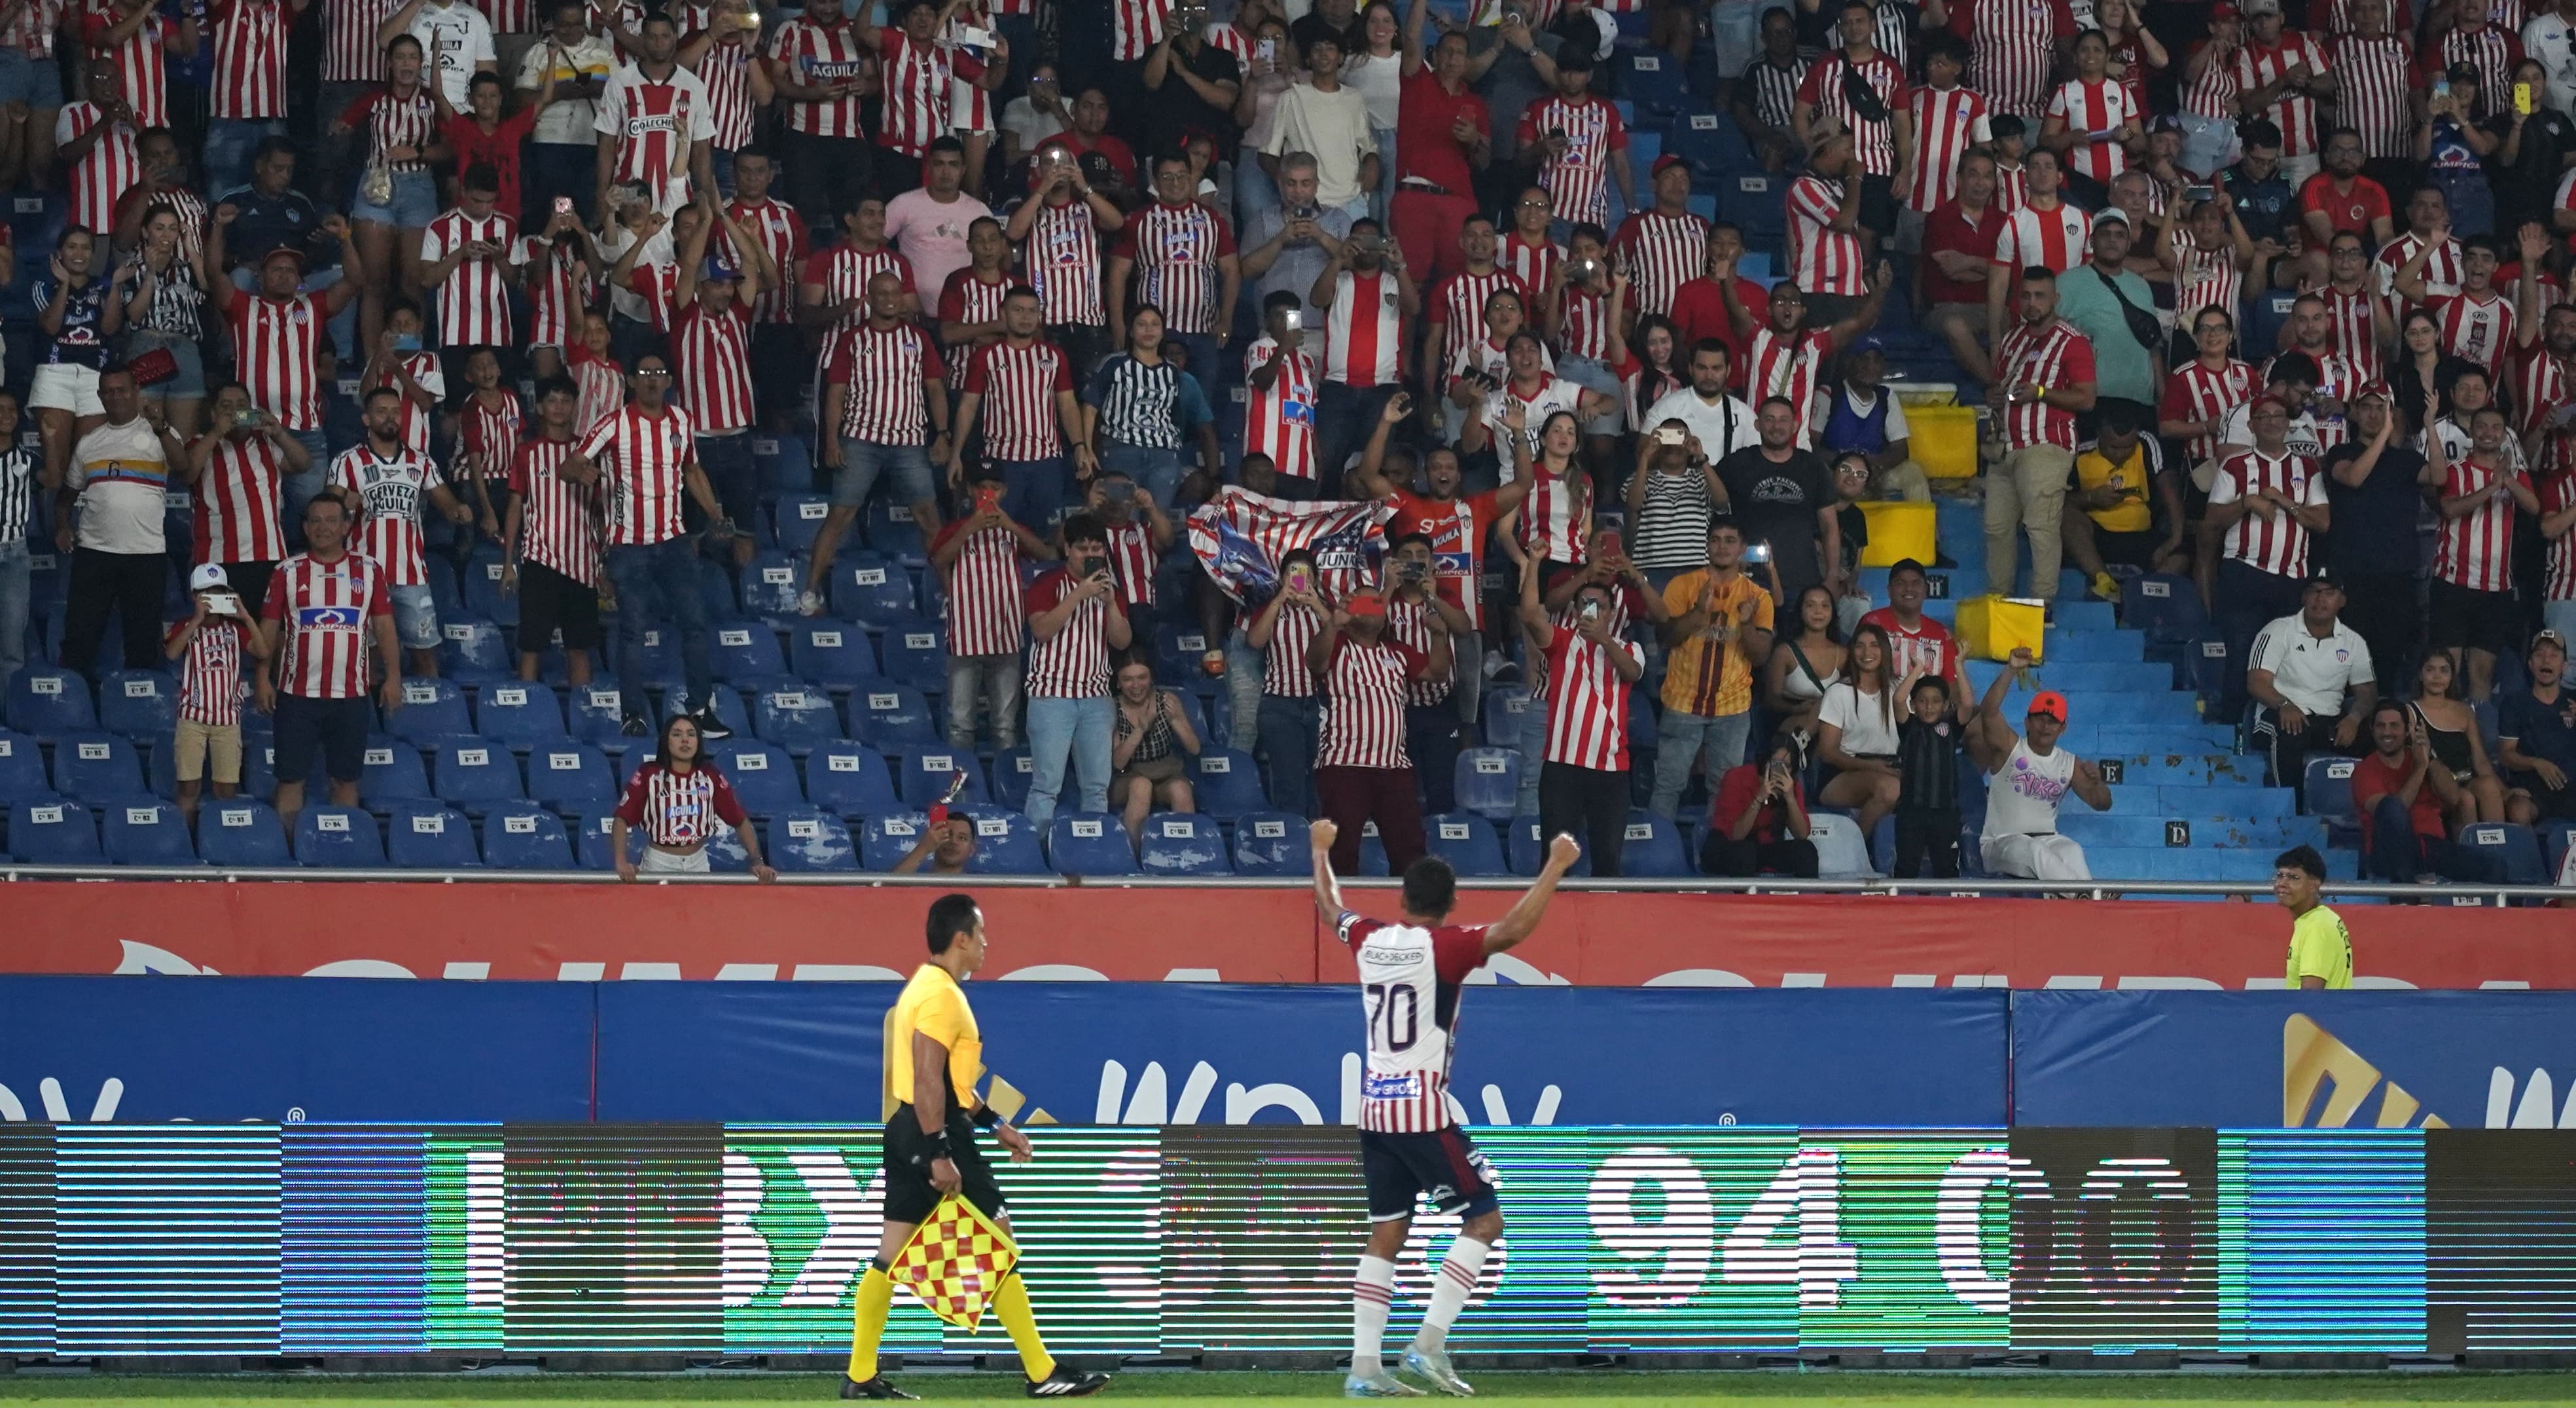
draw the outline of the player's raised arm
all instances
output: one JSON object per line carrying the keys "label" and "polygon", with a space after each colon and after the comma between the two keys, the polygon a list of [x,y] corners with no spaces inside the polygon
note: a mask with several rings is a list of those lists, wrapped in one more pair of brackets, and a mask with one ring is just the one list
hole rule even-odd
{"label": "player's raised arm", "polygon": [[1484,930],[1483,951],[1488,955],[1506,951],[1526,939],[1535,929],[1561,880],[1581,854],[1581,847],[1570,835],[1561,833],[1553,838],[1546,863],[1531,887],[1502,919]]}
{"label": "player's raised arm", "polygon": [[1336,879],[1331,869],[1330,851],[1338,836],[1337,824],[1328,819],[1317,819],[1310,824],[1310,846],[1312,858],[1315,896],[1318,911],[1327,925],[1337,923],[1343,911]]}

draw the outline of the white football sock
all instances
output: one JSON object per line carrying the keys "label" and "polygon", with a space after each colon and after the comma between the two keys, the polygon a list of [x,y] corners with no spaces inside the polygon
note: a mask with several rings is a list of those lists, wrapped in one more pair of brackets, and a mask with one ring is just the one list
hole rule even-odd
{"label": "white football sock", "polygon": [[1438,1350],[1443,1347],[1448,1329],[1453,1324],[1475,1286],[1490,1249],[1489,1244],[1461,1236],[1453,1240],[1441,1264],[1425,1318],[1413,1342],[1418,1349]]}
{"label": "white football sock", "polygon": [[1365,1379],[1383,1373],[1382,1342],[1390,1311],[1395,1270],[1393,1262],[1364,1253],[1359,1260],[1354,1286],[1354,1346],[1352,1375]]}

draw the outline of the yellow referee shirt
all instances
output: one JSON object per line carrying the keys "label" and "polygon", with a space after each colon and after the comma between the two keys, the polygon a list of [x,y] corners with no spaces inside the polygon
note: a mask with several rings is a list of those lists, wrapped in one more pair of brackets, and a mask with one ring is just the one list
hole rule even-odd
{"label": "yellow referee shirt", "polygon": [[2351,944],[2346,927],[2334,910],[2320,905],[2295,918],[2285,969],[2289,988],[2300,989],[2304,977],[2320,977],[2328,989],[2347,989],[2351,986],[2353,969]]}
{"label": "yellow referee shirt", "polygon": [[951,1110],[970,1110],[975,1103],[972,1093],[983,1074],[979,1027],[960,986],[943,967],[925,962],[911,978],[885,1020],[883,1060],[884,1079],[883,1116],[890,1119],[897,1106],[914,1098],[913,1038],[916,1031],[942,1044],[947,1051]]}

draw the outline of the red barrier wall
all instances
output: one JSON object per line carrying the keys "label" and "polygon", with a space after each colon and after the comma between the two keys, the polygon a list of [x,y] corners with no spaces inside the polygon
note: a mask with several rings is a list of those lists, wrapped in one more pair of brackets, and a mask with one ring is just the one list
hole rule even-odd
{"label": "red barrier wall", "polygon": [[[925,887],[632,887],[535,884],[27,883],[6,887],[0,972],[192,972],[480,978],[861,978],[906,973],[922,958],[921,919],[936,891]],[[1537,935],[1494,965],[1506,980],[1589,984],[2152,986],[2278,985],[2287,944],[2288,920],[2271,904],[2042,901],[1836,896],[1734,896],[1629,892],[1560,894]],[[993,946],[987,976],[1270,982],[1350,981],[1350,963],[1316,920],[1305,888],[993,888],[980,893]],[[2355,906],[2344,909],[2364,982],[2390,986],[2576,988],[2576,924],[2565,910]],[[1461,920],[1494,919],[1513,901],[1506,891],[1464,892]],[[1352,891],[1360,908],[1392,912],[1393,892]]]}

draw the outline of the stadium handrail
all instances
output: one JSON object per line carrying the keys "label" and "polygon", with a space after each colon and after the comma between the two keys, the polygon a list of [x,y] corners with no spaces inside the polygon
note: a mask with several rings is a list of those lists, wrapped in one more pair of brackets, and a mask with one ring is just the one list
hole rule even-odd
{"label": "stadium handrail", "polygon": [[[1695,877],[1663,879],[1565,880],[1561,889],[1598,892],[1977,897],[2042,896],[2097,899],[2177,897],[2272,899],[2268,883],[2240,882],[2110,880],[2076,883],[2011,879],[1823,880]],[[405,883],[573,883],[606,885],[625,884],[612,872],[588,871],[92,866],[0,863],[0,882],[150,880]],[[917,886],[989,888],[1307,889],[1303,878],[1234,876],[1190,877],[1019,875],[901,875],[879,872],[779,874],[777,885],[834,887]],[[2565,902],[2576,899],[2576,890],[2549,885],[2410,885],[2329,881],[2325,894],[2466,907],[2499,906],[2514,900]],[[748,873],[641,876],[634,884],[761,884]],[[1526,877],[1459,878],[1460,889],[1517,890],[1527,887]],[[1389,877],[1345,877],[1344,886],[1393,888],[1398,882]]]}

